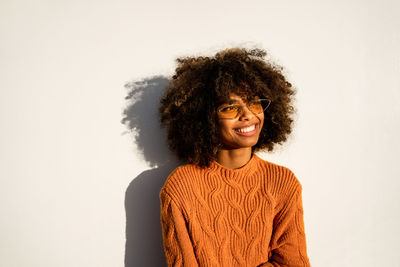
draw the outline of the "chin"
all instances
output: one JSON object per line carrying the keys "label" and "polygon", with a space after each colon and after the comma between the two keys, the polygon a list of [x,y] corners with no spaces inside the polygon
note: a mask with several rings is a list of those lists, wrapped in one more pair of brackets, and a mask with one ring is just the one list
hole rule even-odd
{"label": "chin", "polygon": [[238,140],[238,141],[227,144],[226,143],[227,147],[228,147],[232,149],[249,148],[250,146],[250,148],[256,145],[258,141],[258,138],[254,139],[256,140]]}
{"label": "chin", "polygon": [[240,148],[241,147],[244,148],[244,147],[248,148],[246,147],[252,147],[256,145],[257,144],[257,140],[256,142],[248,142],[241,144]]}

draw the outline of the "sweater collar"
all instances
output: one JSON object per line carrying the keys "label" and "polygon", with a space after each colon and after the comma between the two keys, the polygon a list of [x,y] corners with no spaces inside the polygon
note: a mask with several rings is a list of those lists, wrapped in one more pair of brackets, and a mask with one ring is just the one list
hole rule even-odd
{"label": "sweater collar", "polygon": [[239,168],[235,169],[228,168],[222,165],[215,161],[210,162],[209,170],[213,172],[217,172],[223,174],[225,177],[230,178],[245,176],[250,175],[256,168],[256,164],[259,159],[259,158],[256,154],[252,153],[252,155],[249,161],[243,166]]}

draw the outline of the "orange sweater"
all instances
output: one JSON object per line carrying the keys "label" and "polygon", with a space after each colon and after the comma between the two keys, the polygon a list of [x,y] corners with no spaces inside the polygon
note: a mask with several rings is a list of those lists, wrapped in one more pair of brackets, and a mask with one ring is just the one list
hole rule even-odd
{"label": "orange sweater", "polygon": [[161,220],[164,248],[168,266],[181,266],[190,267],[200,266],[209,267],[213,266],[224,267],[244,266],[253,267],[274,267],[281,266],[298,267],[311,266],[307,254],[303,219],[302,196],[302,186],[291,170],[285,167],[263,160],[253,153],[251,160],[244,166],[238,169],[229,169],[213,161],[209,168],[203,168],[190,164],[176,168],[169,176],[160,192],[161,212]]}

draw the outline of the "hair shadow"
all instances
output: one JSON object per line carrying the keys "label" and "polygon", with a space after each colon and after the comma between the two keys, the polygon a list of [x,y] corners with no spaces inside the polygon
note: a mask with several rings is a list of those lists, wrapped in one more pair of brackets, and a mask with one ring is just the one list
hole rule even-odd
{"label": "hair shadow", "polygon": [[150,266],[166,266],[165,254],[164,254],[160,216],[160,206],[159,193],[167,177],[178,165],[182,164],[168,148],[166,141],[166,130],[162,128],[159,122],[158,110],[159,102],[168,80],[165,76],[156,76],[136,81],[132,81],[124,86],[129,90],[126,99],[129,103],[123,112],[123,118],[121,122],[131,131],[133,139],[138,149],[146,161],[152,169],[146,170],[132,180],[128,186],[125,195],[126,227],[125,260],[125,267]]}

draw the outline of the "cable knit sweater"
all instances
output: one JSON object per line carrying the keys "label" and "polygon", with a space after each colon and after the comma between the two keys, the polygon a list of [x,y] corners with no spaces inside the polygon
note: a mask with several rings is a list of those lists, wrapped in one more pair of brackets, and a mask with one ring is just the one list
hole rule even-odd
{"label": "cable knit sweater", "polygon": [[190,164],[178,167],[170,174],[160,192],[161,215],[164,249],[168,266],[183,266],[187,267],[204,266],[232,267],[236,266],[263,267],[274,267],[281,266],[298,267],[311,266],[307,254],[303,219],[302,196],[302,186],[291,170],[285,167],[263,160],[253,153],[251,160],[244,166],[238,169],[229,169],[213,161],[208,168],[203,168]]}

